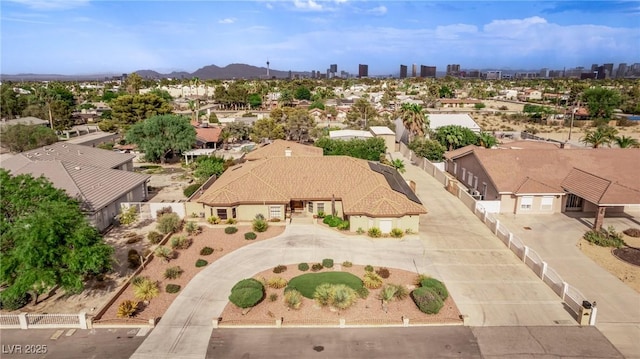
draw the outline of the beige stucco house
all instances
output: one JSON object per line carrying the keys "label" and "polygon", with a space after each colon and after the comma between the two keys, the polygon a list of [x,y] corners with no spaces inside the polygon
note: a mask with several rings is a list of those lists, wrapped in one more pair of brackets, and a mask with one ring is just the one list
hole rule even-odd
{"label": "beige stucco house", "polygon": [[600,227],[605,211],[610,212],[639,211],[640,207],[640,149],[616,149],[610,148],[588,149],[575,149],[561,148],[553,144],[547,145],[489,149],[476,146],[467,146],[445,154],[447,171],[473,195],[480,201],[498,201],[499,213],[527,214],[558,213],[572,211],[597,213],[595,227]]}
{"label": "beige stucco house", "polygon": [[267,218],[284,220],[296,216],[313,216],[319,213],[334,214],[350,222],[350,231],[379,227],[385,234],[396,228],[418,232],[419,214],[425,214],[426,210],[411,188],[395,169],[385,165],[345,156],[322,156],[322,149],[285,141],[276,141],[247,155],[249,161],[229,169],[193,202],[187,203],[187,213],[196,213],[206,217],[215,216],[223,219],[234,218],[240,221],[251,221],[259,213]]}

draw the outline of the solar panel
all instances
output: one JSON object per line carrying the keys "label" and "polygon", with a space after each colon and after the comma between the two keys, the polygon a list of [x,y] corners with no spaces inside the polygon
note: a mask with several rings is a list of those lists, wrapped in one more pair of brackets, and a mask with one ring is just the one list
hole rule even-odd
{"label": "solar panel", "polygon": [[416,203],[422,204],[420,200],[403,178],[398,171],[391,167],[377,163],[373,162],[368,162],[371,170],[381,174],[384,176],[391,189],[399,193],[404,194],[407,198]]}

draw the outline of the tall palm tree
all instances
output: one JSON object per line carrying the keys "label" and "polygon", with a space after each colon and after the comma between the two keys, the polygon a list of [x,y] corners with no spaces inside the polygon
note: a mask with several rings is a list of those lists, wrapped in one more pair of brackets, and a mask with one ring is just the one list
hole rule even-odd
{"label": "tall palm tree", "polygon": [[400,112],[400,116],[402,120],[404,126],[409,132],[409,143],[412,139],[412,136],[416,135],[420,136],[424,136],[427,132],[427,128],[429,127],[429,123],[428,116],[424,112],[422,106],[416,104],[404,103],[401,107]]}
{"label": "tall palm tree", "polygon": [[621,136],[617,136],[614,138],[614,142],[618,145],[619,148],[640,148],[640,142],[636,139],[629,136],[623,136],[625,135]]}
{"label": "tall palm tree", "polygon": [[391,163],[392,167],[393,167],[400,173],[405,173],[406,171],[405,164],[403,160],[399,159],[394,159]]}
{"label": "tall palm tree", "polygon": [[617,131],[615,128],[607,126],[602,126],[593,131],[586,130],[584,137],[581,138],[581,142],[591,146],[595,149],[604,145],[610,146],[616,137]]}

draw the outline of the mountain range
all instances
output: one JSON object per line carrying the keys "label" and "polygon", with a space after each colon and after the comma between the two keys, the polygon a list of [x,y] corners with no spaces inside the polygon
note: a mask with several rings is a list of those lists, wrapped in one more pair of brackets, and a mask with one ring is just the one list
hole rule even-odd
{"label": "mountain range", "polygon": [[[139,70],[133,72],[144,78],[151,79],[173,78],[174,79],[188,79],[196,77],[202,80],[206,80],[215,79],[219,80],[230,79],[267,79],[267,68],[254,66],[245,64],[230,64],[224,67],[213,65],[205,66],[191,73],[184,71],[176,71],[169,73],[161,73],[151,70]],[[4,81],[64,81],[103,80],[121,76],[122,74],[104,73],[102,74],[88,74],[70,75],[48,74],[0,74],[0,79]],[[269,78],[287,78],[291,75],[289,71],[285,71],[269,69]],[[291,71],[292,76],[296,75],[310,77],[310,72]]]}

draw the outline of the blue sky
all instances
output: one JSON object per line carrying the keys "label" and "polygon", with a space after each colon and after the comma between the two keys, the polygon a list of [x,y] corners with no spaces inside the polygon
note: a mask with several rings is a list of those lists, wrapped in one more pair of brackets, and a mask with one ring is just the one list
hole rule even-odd
{"label": "blue sky", "polygon": [[30,73],[80,74],[101,73],[121,73],[149,69],[165,72],[176,70],[192,71],[210,64],[222,66],[232,63],[244,63],[263,67],[268,58],[272,69],[303,71],[319,70],[324,72],[333,63],[338,64],[338,69],[356,73],[360,63],[369,64],[369,75],[396,74],[400,64],[436,65],[439,72],[451,63],[460,64],[462,68],[558,69],[602,63],[640,62],[640,1],[356,1],[348,0],[238,1],[2,0],[0,4],[1,72],[5,74]]}

